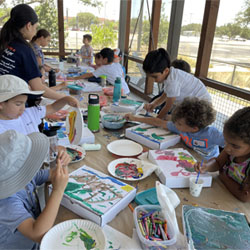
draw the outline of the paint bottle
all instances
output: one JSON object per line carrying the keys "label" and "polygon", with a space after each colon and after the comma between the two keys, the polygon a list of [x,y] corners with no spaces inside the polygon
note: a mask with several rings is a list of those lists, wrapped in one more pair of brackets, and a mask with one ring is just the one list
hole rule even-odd
{"label": "paint bottle", "polygon": [[115,81],[113,95],[113,103],[118,103],[121,97],[121,78],[119,77],[117,77]]}
{"label": "paint bottle", "polygon": [[88,99],[88,128],[93,132],[98,132],[100,127],[99,123],[100,115],[100,111],[99,96],[96,94],[89,94]]}

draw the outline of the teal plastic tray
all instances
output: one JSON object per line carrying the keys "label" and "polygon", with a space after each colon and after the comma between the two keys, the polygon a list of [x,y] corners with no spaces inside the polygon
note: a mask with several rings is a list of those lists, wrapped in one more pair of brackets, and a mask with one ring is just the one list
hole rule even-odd
{"label": "teal plastic tray", "polygon": [[156,188],[152,188],[141,192],[137,194],[135,198],[135,202],[139,205],[159,205],[159,203],[157,197]]}

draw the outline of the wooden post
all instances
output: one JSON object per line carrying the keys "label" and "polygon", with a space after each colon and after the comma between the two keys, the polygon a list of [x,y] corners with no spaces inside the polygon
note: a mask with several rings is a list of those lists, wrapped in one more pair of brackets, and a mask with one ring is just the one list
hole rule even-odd
{"label": "wooden post", "polygon": [[[131,0],[127,0],[127,11],[126,22],[125,37],[124,52],[128,55],[129,51],[129,42],[130,30],[130,26],[131,10]],[[128,57],[129,56],[125,56],[124,59],[126,72],[128,72]]]}
{"label": "wooden post", "polygon": [[[150,29],[149,47],[148,51],[154,50],[157,48],[158,38],[159,29],[160,21],[161,8],[162,0],[153,0],[152,14],[151,21],[151,25],[152,29]],[[147,77],[146,80],[144,93],[148,95],[153,93],[153,90],[154,82],[152,78]]]}
{"label": "wooden post", "polygon": [[60,59],[64,57],[65,50],[64,35],[64,23],[63,6],[63,0],[57,0],[58,8],[58,24],[59,40],[59,55]]}
{"label": "wooden post", "polygon": [[206,0],[206,2],[203,20],[201,33],[199,46],[197,59],[195,75],[197,77],[207,77],[208,70],[209,66],[213,43],[214,35],[216,27],[216,22],[219,8],[220,0]]}

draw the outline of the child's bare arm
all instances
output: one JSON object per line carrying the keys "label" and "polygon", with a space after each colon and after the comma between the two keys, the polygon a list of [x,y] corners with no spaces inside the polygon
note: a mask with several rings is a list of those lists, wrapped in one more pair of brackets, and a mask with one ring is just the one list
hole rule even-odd
{"label": "child's bare arm", "polygon": [[144,109],[147,111],[152,112],[154,108],[158,106],[164,102],[166,98],[166,94],[164,92],[162,95],[157,98],[151,103],[144,104]]}
{"label": "child's bare arm", "polygon": [[172,107],[176,98],[174,97],[167,97],[166,102],[166,103],[162,109],[157,117],[160,118],[164,118],[168,113]]}
{"label": "child's bare arm", "polygon": [[220,154],[216,159],[212,159],[207,162],[208,163],[204,163],[203,162],[202,167],[200,162],[197,162],[194,166],[194,167],[197,173],[198,172],[200,171],[201,173],[210,172],[215,172],[219,170],[220,168],[224,166],[228,158],[228,154],[223,150]]}
{"label": "child's bare arm", "polygon": [[167,121],[154,117],[143,117],[135,116],[131,114],[127,114],[126,113],[125,118],[128,120],[140,122],[155,126],[165,128],[163,129],[167,129]]}
{"label": "child's bare arm", "polygon": [[86,73],[84,74],[79,76],[73,77],[67,77],[68,80],[76,80],[85,79],[95,76],[91,73]]}
{"label": "child's bare arm", "polygon": [[56,112],[66,105],[67,104],[73,107],[78,107],[80,106],[79,101],[75,98],[70,96],[66,96],[62,98],[49,105],[46,106],[46,115],[52,114]]}
{"label": "child's bare arm", "polygon": [[244,185],[243,187],[238,183],[228,176],[225,172],[221,172],[219,176],[220,179],[231,193],[237,198],[243,202],[249,202],[250,200],[250,185],[248,184]]}
{"label": "child's bare arm", "polygon": [[24,221],[19,225],[18,230],[20,232],[25,236],[32,240],[36,242],[40,242],[45,233],[52,227],[56,218],[62,197],[68,181],[68,171],[67,167],[62,167],[60,160],[58,159],[56,168],[51,175],[51,181],[53,186],[53,190],[50,196],[45,208],[36,220],[30,218]]}

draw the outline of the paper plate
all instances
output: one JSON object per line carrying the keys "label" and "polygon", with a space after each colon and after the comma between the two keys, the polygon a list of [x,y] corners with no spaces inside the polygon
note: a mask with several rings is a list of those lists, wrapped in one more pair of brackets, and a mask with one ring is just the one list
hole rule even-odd
{"label": "paper plate", "polygon": [[[76,145],[80,143],[82,137],[83,129],[84,124],[83,119],[81,112],[79,108],[72,108],[72,110],[68,115],[66,119],[66,131],[68,135],[70,143]],[[71,116],[74,119],[70,119]]]}
{"label": "paper plate", "polygon": [[[108,168],[109,173],[115,177],[123,180],[134,181],[141,180],[147,177],[153,173],[151,172],[154,172],[157,167],[157,166],[148,162],[132,158],[120,158],[109,163]],[[122,166],[116,166],[119,164],[123,164],[121,163],[126,163]]]}
{"label": "paper plate", "polygon": [[142,153],[143,149],[143,147],[139,144],[130,140],[122,139],[124,140],[116,140],[108,144],[107,147],[108,151],[116,155],[121,156],[129,157],[138,155]]}
{"label": "paper plate", "polygon": [[[84,149],[84,148],[81,147],[76,145],[72,145],[70,146],[66,146],[67,152],[71,157],[71,154],[74,154],[73,157],[76,156],[77,159],[71,161],[70,163],[74,163],[80,161],[85,158],[86,153]],[[80,156],[78,152],[82,153],[81,154]]]}
{"label": "paper plate", "polygon": [[63,250],[64,249],[72,250],[95,249],[105,249],[106,244],[106,240],[105,235],[102,230],[101,227],[91,221],[78,219],[70,220],[61,223],[55,226],[48,231],[43,238],[40,246],[40,250],[57,249]]}

